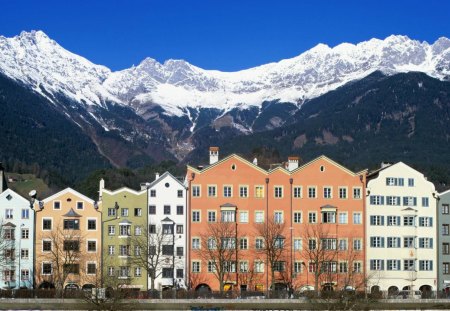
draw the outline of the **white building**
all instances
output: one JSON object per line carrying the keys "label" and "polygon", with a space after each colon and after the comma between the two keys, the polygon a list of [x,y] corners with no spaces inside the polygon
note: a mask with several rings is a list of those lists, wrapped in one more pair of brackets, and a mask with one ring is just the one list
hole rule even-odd
{"label": "white building", "polygon": [[386,291],[392,296],[403,290],[420,290],[424,292],[437,289],[437,265],[436,198],[435,187],[421,173],[401,162],[392,165],[388,164],[382,166],[382,168],[368,175],[366,206],[366,263],[369,289],[373,291],[381,290]]}
{"label": "white building", "polygon": [[0,194],[0,215],[1,233],[0,246],[0,274],[1,276],[0,287],[4,289],[21,288],[33,288],[33,263],[34,241],[34,212],[30,207],[29,201],[10,189],[7,189]]}
{"label": "white building", "polygon": [[[149,236],[149,246],[157,248],[155,257],[148,259],[158,261],[154,263],[159,267],[155,271],[154,275],[155,289],[160,290],[176,287],[181,289],[186,287],[186,264],[187,214],[186,188],[182,182],[168,172],[166,172],[160,176],[157,173],[155,179],[152,183],[142,184],[140,188],[148,190],[148,214]],[[149,289],[151,289],[152,277],[149,273]],[[162,255],[161,259],[158,259],[158,254]]]}

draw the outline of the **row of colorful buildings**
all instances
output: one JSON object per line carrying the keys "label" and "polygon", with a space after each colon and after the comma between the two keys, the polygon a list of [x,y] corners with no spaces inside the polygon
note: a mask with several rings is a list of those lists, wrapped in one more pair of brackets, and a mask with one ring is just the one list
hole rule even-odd
{"label": "row of colorful buildings", "polygon": [[332,290],[349,289],[396,292],[410,289],[424,291],[441,290],[450,285],[450,191],[437,193],[434,186],[424,175],[403,163],[383,164],[378,170],[353,172],[323,155],[300,166],[298,157],[289,157],[287,162],[266,170],[258,166],[257,158],[251,162],[235,154],[219,159],[219,148],[210,147],[210,164],[203,166],[188,166],[186,176],[178,179],[167,172],[156,176],[154,181],[141,184],[141,190],[125,188],[109,190],[102,179],[99,184],[99,198],[91,199],[69,188],[46,198],[38,198],[34,192],[27,200],[5,186],[4,176],[0,176],[0,212],[2,226],[0,287],[5,288],[86,288],[119,286],[137,290],[184,288],[199,290],[261,290],[291,288],[297,290]]}

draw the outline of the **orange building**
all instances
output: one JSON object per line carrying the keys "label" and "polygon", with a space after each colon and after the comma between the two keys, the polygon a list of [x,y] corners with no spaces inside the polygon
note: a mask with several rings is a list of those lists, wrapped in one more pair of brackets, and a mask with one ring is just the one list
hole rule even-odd
{"label": "orange building", "polygon": [[[237,155],[233,154],[219,161],[219,148],[210,147],[210,165],[204,168],[188,167],[187,178],[189,190],[189,259],[189,271],[191,286],[197,289],[219,290],[222,285],[224,289],[261,290],[287,288],[297,290],[311,289],[316,286],[322,289],[355,288],[361,286],[364,278],[364,255],[363,251],[364,231],[363,215],[366,171],[354,173],[324,156],[320,157],[299,167],[299,157],[289,157],[288,162],[268,171],[258,166],[256,158],[252,163]],[[225,229],[221,224],[225,223],[233,223]],[[227,249],[233,249],[233,253],[227,253]],[[214,242],[214,235],[220,235]]]}
{"label": "orange building", "polygon": [[36,218],[35,271],[36,287],[41,288],[70,289],[99,287],[101,255],[101,214],[95,201],[70,188],[67,188],[35,204]]}

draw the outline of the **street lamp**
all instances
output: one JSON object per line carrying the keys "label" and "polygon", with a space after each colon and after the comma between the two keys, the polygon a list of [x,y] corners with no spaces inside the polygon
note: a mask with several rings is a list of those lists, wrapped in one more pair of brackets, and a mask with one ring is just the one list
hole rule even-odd
{"label": "street lamp", "polygon": [[29,192],[30,200],[30,208],[33,212],[33,271],[33,289],[37,288],[36,287],[35,271],[36,265],[36,246],[35,248],[36,242],[36,215],[37,211],[34,207],[34,206],[37,200],[38,201],[39,209],[41,211],[44,207],[43,202],[39,201],[35,198],[37,198],[37,194],[36,190],[32,190]]}

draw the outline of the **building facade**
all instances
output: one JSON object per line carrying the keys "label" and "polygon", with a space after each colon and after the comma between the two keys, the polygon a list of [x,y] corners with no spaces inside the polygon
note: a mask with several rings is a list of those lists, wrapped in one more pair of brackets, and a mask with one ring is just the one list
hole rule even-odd
{"label": "building facade", "polygon": [[100,271],[102,238],[101,233],[101,214],[95,201],[70,188],[67,188],[39,202],[35,202],[33,207],[35,211],[36,222],[35,265],[35,283],[37,288],[76,289],[98,287]]}
{"label": "building facade", "polygon": [[368,175],[366,203],[366,264],[368,268],[368,278],[369,286],[372,291],[384,290],[388,292],[390,296],[396,296],[400,290],[419,290],[425,292],[437,289],[437,264],[436,195],[434,185],[427,180],[425,176],[402,162],[392,165],[388,164]]}
{"label": "building facade", "polygon": [[147,242],[146,230],[148,221],[147,194],[147,190],[137,191],[125,187],[113,191],[105,189],[104,181],[100,180],[100,198],[99,203],[102,207],[102,230],[103,236],[102,267],[104,286],[109,287],[116,288],[120,287],[138,291],[143,290],[147,290],[148,284],[146,264],[143,260],[147,258],[146,248]]}
{"label": "building facade", "polygon": [[151,183],[142,184],[140,189],[147,190],[148,198],[148,240],[149,248],[153,250],[148,256],[149,264],[152,268],[152,272],[149,276],[149,289],[155,289],[162,290],[172,288],[186,288],[186,241],[187,237],[186,232],[187,228],[186,224],[187,214],[186,188],[183,183],[168,172],[161,175],[157,174],[155,180]]}
{"label": "building facade", "polygon": [[[437,211],[438,215],[438,222],[437,226],[438,236],[438,264],[437,268],[438,274],[438,290],[444,290],[450,287],[450,189],[444,192],[439,194],[438,207]],[[448,290],[445,291],[448,293]]]}
{"label": "building facade", "polygon": [[34,243],[34,214],[30,207],[30,202],[12,190],[7,189],[0,194],[0,227],[2,239],[0,244],[1,278],[0,287],[4,289],[21,288],[33,288],[33,278],[34,272],[33,265]]}
{"label": "building facade", "polygon": [[308,289],[318,287],[332,290],[348,286],[357,287],[364,278],[364,256],[363,247],[364,231],[363,216],[364,208],[365,172],[354,173],[324,156],[298,167],[299,161],[298,157],[290,157],[286,164],[267,171],[257,165],[257,158],[252,163],[234,154],[218,161],[218,147],[210,149],[210,165],[204,168],[188,167],[187,178],[188,183],[189,219],[189,263],[190,287],[197,289],[225,290],[232,289],[244,290],[291,289]]}

